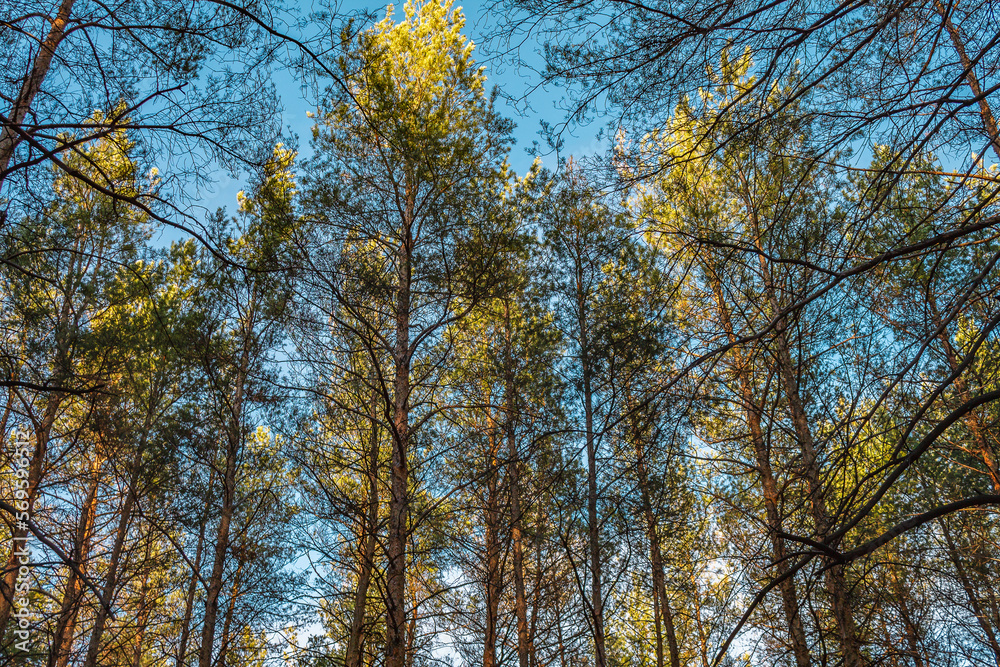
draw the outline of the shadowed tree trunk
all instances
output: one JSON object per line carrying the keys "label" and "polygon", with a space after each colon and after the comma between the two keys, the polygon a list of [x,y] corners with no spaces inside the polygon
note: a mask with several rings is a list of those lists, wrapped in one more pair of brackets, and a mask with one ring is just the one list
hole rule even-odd
{"label": "shadowed tree trunk", "polygon": [[[71,568],[68,575],[62,604],[52,642],[52,647],[48,662],[49,667],[66,667],[69,662],[74,641],[74,633],[81,604],[84,584],[76,570]],[[80,513],[72,554],[72,559],[81,572],[85,572],[95,520],[101,461],[96,455],[90,469],[91,481]]]}
{"label": "shadowed tree trunk", "polygon": [[[762,417],[750,375],[752,369],[751,360],[745,357],[739,348],[734,348],[732,355],[739,384],[739,395],[754,454],[756,468],[760,481],[776,577],[783,577],[789,569],[785,541],[780,535],[785,531],[779,509],[780,496],[772,468],[761,422]],[[794,577],[785,577],[779,587],[788,634],[797,667],[811,667],[811,657],[799,608],[798,596]],[[713,266],[708,266],[708,270],[720,322],[730,343],[735,344],[737,338],[732,322],[729,306],[724,294],[721,281]]]}
{"label": "shadowed tree trunk", "polygon": [[346,667],[361,667],[363,634],[369,587],[373,570],[377,539],[379,506],[378,483],[378,465],[380,445],[380,434],[378,408],[381,401],[381,395],[372,376],[372,390],[369,417],[371,428],[369,446],[367,471],[368,493],[364,545],[359,564],[358,584],[356,589],[346,655]]}
{"label": "shadowed tree trunk", "polygon": [[410,346],[411,272],[413,211],[415,204],[411,185],[407,185],[401,242],[397,256],[397,279],[395,315],[394,380],[391,476],[391,492],[389,506],[389,529],[387,543],[387,590],[386,667],[405,667],[407,651],[406,620],[406,544],[408,536],[407,521],[409,500],[408,491],[408,455],[410,436],[409,407],[411,351]]}
{"label": "shadowed tree trunk", "polygon": [[527,605],[524,574],[524,563],[521,494],[520,459],[517,445],[515,426],[518,412],[517,399],[514,379],[512,329],[509,299],[504,299],[504,371],[505,397],[505,434],[507,442],[509,489],[510,497],[511,523],[511,537],[513,552],[513,561],[512,565],[515,596],[515,612],[517,623],[519,667],[529,667],[529,656],[532,652],[527,613]]}

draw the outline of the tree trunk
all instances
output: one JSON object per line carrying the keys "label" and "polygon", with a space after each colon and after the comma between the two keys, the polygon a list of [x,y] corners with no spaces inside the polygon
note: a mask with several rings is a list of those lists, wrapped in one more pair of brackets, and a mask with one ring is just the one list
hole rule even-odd
{"label": "tree trunk", "polygon": [[[972,410],[965,415],[964,422],[972,435],[995,493],[1000,494],[1000,471],[995,456],[985,433],[986,429],[978,410]],[[960,364],[957,353],[951,343],[950,334],[939,314],[936,298],[929,289],[927,301],[934,327],[939,330],[938,338],[941,343],[950,372],[954,374],[958,372]],[[974,398],[964,375],[958,375],[953,383],[957,391],[959,399],[964,403]]]}
{"label": "tree trunk", "polygon": [[147,540],[146,551],[145,557],[146,565],[141,586],[139,600],[139,609],[136,622],[137,626],[137,630],[133,655],[132,667],[142,667],[143,645],[144,637],[148,627],[149,618],[152,605],[149,600],[149,585],[150,571],[149,562],[151,549],[153,544],[152,540]]}
{"label": "tree trunk", "polygon": [[506,413],[505,432],[508,454],[508,472],[511,514],[511,536],[513,552],[513,560],[512,564],[515,594],[515,611],[517,623],[519,667],[529,667],[529,657],[531,653],[525,584],[521,498],[520,461],[516,438],[515,426],[518,415],[517,397],[514,378],[512,329],[509,300],[504,300],[504,317],[505,333],[504,356],[505,408]]}
{"label": "tree trunk", "polygon": [[996,666],[1000,667],[1000,643],[989,619],[980,601],[973,584],[964,565],[948,526],[946,519],[942,517],[938,521],[945,539],[949,558],[954,566],[960,583],[965,593],[977,622],[984,635],[988,646],[993,655]]}
{"label": "tree trunk", "polygon": [[[780,578],[788,571],[787,553],[784,540],[781,536],[784,530],[779,508],[780,495],[770,462],[770,458],[763,431],[761,411],[754,396],[754,388],[752,384],[750,359],[744,358],[739,348],[733,350],[734,365],[739,379],[740,398],[754,453],[756,468],[760,477],[769,537],[776,574]],[[793,577],[786,577],[779,586],[779,590],[790,642],[797,667],[810,667],[812,661],[800,613],[796,585]],[[731,345],[737,340],[728,305],[722,290],[721,282],[713,267],[709,267],[713,292],[719,312],[719,319]]]}
{"label": "tree trunk", "polygon": [[223,625],[222,639],[219,650],[219,657],[217,661],[218,667],[226,667],[228,652],[230,648],[232,626],[235,610],[236,603],[240,594],[240,588],[242,580],[242,575],[245,564],[245,560],[241,558],[240,563],[234,576]]}
{"label": "tree trunk", "polygon": [[990,144],[995,154],[1000,158],[1000,133],[987,99],[982,90],[972,64],[966,53],[965,46],[959,30],[951,21],[946,9],[939,1],[935,0],[934,6],[936,11],[940,15],[964,70],[964,77],[973,95],[977,98],[984,130],[990,140]]}
{"label": "tree trunk", "polygon": [[496,647],[502,572],[500,571],[499,506],[497,476],[499,469],[496,457],[498,444],[494,424],[489,424],[489,449],[487,459],[490,470],[488,474],[485,515],[486,585],[486,619],[484,637],[483,667],[496,667]]}
{"label": "tree trunk", "polygon": [[[29,467],[27,498],[29,519],[33,517],[34,503],[37,495],[52,429],[64,396],[59,393],[53,393],[48,396],[45,410],[35,435],[35,447]],[[15,526],[12,535],[12,543],[10,553],[5,566],[3,579],[0,583],[0,635],[6,627],[10,617],[14,589],[18,568],[18,558],[14,553],[27,542],[28,529]]]}
{"label": "tree trunk", "polygon": [[104,585],[101,594],[101,603],[98,607],[83,667],[95,667],[97,663],[101,640],[108,616],[108,609],[111,605],[118,582],[117,577],[118,569],[138,491],[137,487],[142,466],[142,460],[146,445],[152,417],[152,410],[148,410],[138,448],[131,465],[126,497],[121,510]]}
{"label": "tree trunk", "polygon": [[410,369],[410,346],[409,337],[411,298],[410,291],[414,194],[408,190],[405,215],[398,258],[395,319],[393,423],[391,473],[391,494],[389,502],[389,523],[387,540],[386,641],[386,667],[405,667],[407,651],[406,630],[406,582],[405,578],[408,504],[408,453],[410,436],[409,413]]}
{"label": "tree trunk", "polygon": [[373,569],[377,538],[379,504],[378,489],[378,463],[380,446],[378,412],[380,394],[372,377],[372,391],[369,417],[371,424],[368,461],[368,501],[365,544],[360,560],[359,575],[353,610],[352,621],[350,626],[346,656],[346,667],[361,667],[361,650],[368,593]]}
{"label": "tree trunk", "polygon": [[909,591],[905,590],[897,574],[897,565],[894,563],[889,565],[889,575],[892,579],[901,620],[904,630],[906,644],[909,650],[909,655],[914,662],[914,667],[925,667],[925,662],[919,648],[920,634],[918,626],[914,621],[907,601],[910,596]]}
{"label": "tree trunk", "polygon": [[[202,634],[202,641],[199,658],[199,667],[212,667],[212,662],[219,597],[222,589],[225,564],[229,549],[230,527],[235,510],[236,490],[236,478],[239,456],[242,444],[242,410],[244,395],[244,387],[249,367],[249,340],[245,340],[238,370],[230,409],[225,466],[223,481],[222,507],[216,537],[213,565],[206,597]],[[244,330],[244,336],[249,337],[249,332]]]}
{"label": "tree trunk", "polygon": [[201,563],[204,551],[206,527],[208,520],[208,509],[212,500],[211,496],[215,478],[214,468],[210,473],[205,497],[206,509],[201,519],[195,557],[192,567],[192,574],[189,584],[185,602],[185,610],[182,625],[181,635],[175,667],[186,667],[187,648],[190,638],[191,624],[195,597],[200,579]]}
{"label": "tree trunk", "polygon": [[15,150],[21,139],[18,129],[25,119],[50,67],[55,51],[63,37],[75,0],[62,0],[56,17],[52,22],[47,36],[41,44],[38,52],[35,57],[31,71],[27,75],[0,134],[0,186],[6,177],[10,162]]}
{"label": "tree trunk", "polygon": [[665,628],[671,667],[680,667],[680,657],[675,625],[666,590],[663,562],[655,515],[652,508],[647,467],[642,439],[633,414],[632,431],[636,456],[636,468],[640,490],[640,494],[646,525],[647,538],[649,542],[654,593],[657,663],[657,667],[665,667],[662,635]]}
{"label": "tree trunk", "polygon": [[589,322],[587,316],[587,308],[581,276],[578,272],[577,281],[577,312],[581,353],[581,369],[584,399],[585,435],[588,470],[588,491],[587,502],[588,532],[591,578],[591,597],[590,604],[591,626],[595,648],[595,667],[607,667],[604,625],[602,579],[602,567],[600,549],[600,532],[598,512],[597,455],[597,444],[594,429],[594,418],[592,376],[589,346]]}
{"label": "tree trunk", "polygon": [[[831,524],[821,479],[818,458],[807,414],[799,393],[796,374],[786,336],[786,325],[783,316],[776,325],[774,338],[777,350],[778,372],[788,405],[797,441],[802,454],[802,464],[808,486],[811,512],[818,540],[822,542],[830,534]],[[862,656],[847,585],[842,565],[833,565],[826,570],[825,580],[838,630],[845,667],[860,667],[865,664]],[[762,254],[760,258],[769,302],[776,317],[781,312],[772,280]]]}
{"label": "tree trunk", "polygon": [[[74,632],[81,604],[84,584],[75,569],[71,568],[68,574],[64,596],[58,620],[52,641],[52,647],[48,660],[49,667],[66,667],[69,662],[74,639]],[[81,572],[85,571],[95,520],[99,479],[100,461],[96,456],[90,470],[92,477],[79,517],[72,555],[73,560]]]}

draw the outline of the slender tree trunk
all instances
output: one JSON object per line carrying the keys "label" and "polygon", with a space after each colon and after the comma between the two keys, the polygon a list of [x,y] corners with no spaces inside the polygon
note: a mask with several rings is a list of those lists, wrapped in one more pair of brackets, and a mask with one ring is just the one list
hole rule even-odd
{"label": "slender tree trunk", "polygon": [[935,0],[935,9],[941,17],[964,70],[964,77],[973,95],[977,98],[984,130],[988,137],[994,153],[1000,158],[1000,135],[995,117],[993,115],[987,99],[984,95],[972,63],[968,57],[965,48],[965,44],[958,27],[953,24],[945,7],[939,1]]}
{"label": "slender tree trunk", "polygon": [[898,607],[904,630],[904,637],[909,651],[909,655],[914,662],[914,667],[925,667],[925,663],[919,647],[920,637],[920,629],[914,621],[907,601],[910,597],[909,591],[905,590],[897,574],[897,564],[890,564],[889,571],[895,590]]}
{"label": "slender tree trunk", "polygon": [[361,667],[361,650],[368,593],[373,569],[377,538],[379,504],[378,487],[378,465],[380,445],[380,431],[378,417],[378,408],[380,396],[373,377],[369,419],[371,423],[367,471],[368,483],[368,492],[365,542],[360,561],[358,584],[356,592],[346,654],[346,667]]}
{"label": "slender tree trunk", "polygon": [[218,667],[227,667],[228,653],[230,648],[232,624],[234,617],[236,603],[241,593],[240,589],[242,581],[242,576],[246,561],[242,558],[236,572],[234,575],[224,620],[222,636],[217,663]]}
{"label": "slender tree trunk", "polygon": [[231,523],[235,511],[237,466],[242,443],[242,414],[244,394],[244,387],[249,367],[249,326],[243,333],[246,338],[242,352],[230,408],[225,467],[223,481],[221,513],[216,538],[213,565],[206,597],[199,662],[199,667],[212,667],[215,634],[219,597],[222,589],[224,569],[229,549]]}
{"label": "slender tree trunk", "polygon": [[[7,398],[3,414],[2,420],[0,420],[0,439],[6,443],[8,438],[8,425],[10,416],[13,409],[16,394],[13,386],[7,388]],[[19,369],[15,369],[11,373],[10,379],[15,382],[18,378]]]}
{"label": "slender tree trunk", "polygon": [[558,653],[560,661],[560,667],[566,667],[567,664],[566,657],[565,645],[562,628],[562,606],[557,600],[556,609],[556,621],[557,641]]}
{"label": "slender tree trunk", "polygon": [[416,589],[411,590],[412,600],[412,611],[407,622],[406,633],[406,638],[405,667],[414,667],[415,663],[416,645],[416,630],[418,618],[417,614],[418,602]]}
{"label": "slender tree trunk", "polygon": [[[819,541],[823,541],[829,535],[832,523],[829,516],[825,495],[821,480],[818,458],[807,414],[798,390],[798,383],[787,340],[785,320],[781,318],[775,328],[775,339],[779,375],[786,398],[798,444],[802,454],[802,463],[808,484],[811,513]],[[861,653],[848,589],[842,565],[833,565],[826,570],[825,580],[838,630],[845,667],[861,667],[865,662]],[[769,272],[761,255],[761,264],[764,272],[769,301],[776,316],[781,311]]]}
{"label": "slender tree trunk", "polygon": [[[987,429],[983,422],[978,410],[973,410],[966,414],[964,421],[973,438],[995,493],[1000,493],[1000,468],[986,434]],[[940,331],[938,337],[941,343],[951,374],[957,373],[961,365],[956,351],[952,345],[948,328],[944,325],[939,313],[936,299],[929,289],[927,302],[930,310],[933,325]],[[959,398],[964,404],[974,398],[964,375],[958,375],[953,383]]]}
{"label": "slender tree trunk", "polygon": [[511,516],[511,535],[513,554],[512,562],[515,596],[515,613],[517,621],[519,667],[529,667],[529,656],[531,652],[531,637],[529,633],[525,584],[521,498],[520,459],[517,444],[515,427],[518,411],[513,361],[513,337],[509,300],[504,300],[504,317],[505,333],[504,356],[505,408],[506,413],[505,430],[508,454],[508,470]]}
{"label": "slender tree trunk", "polygon": [[485,514],[486,584],[486,619],[484,637],[483,667],[496,667],[496,645],[501,585],[499,524],[500,516],[497,477],[499,470],[496,454],[498,446],[494,424],[490,424],[488,462],[490,469],[487,482],[487,493]]}
{"label": "slender tree trunk", "polygon": [[1000,667],[1000,644],[993,626],[980,601],[975,588],[964,565],[962,557],[957,548],[945,518],[941,518],[938,522],[941,527],[947,548],[948,554],[978,624],[994,657],[995,664]]}
{"label": "slender tree trunk", "polygon": [[34,60],[32,68],[24,80],[18,96],[15,100],[0,133],[0,186],[2,184],[15,150],[21,138],[21,134],[17,131],[26,118],[35,97],[40,90],[49,68],[56,49],[63,38],[75,0],[62,0],[56,16],[52,22],[47,36],[40,46]]}
{"label": "slender tree trunk", "polygon": [[205,496],[206,508],[201,518],[195,557],[192,567],[192,574],[186,595],[184,615],[182,621],[182,627],[175,667],[186,667],[187,649],[190,638],[191,625],[193,613],[194,602],[200,577],[202,559],[204,551],[206,527],[209,516],[208,509],[212,500],[212,491],[215,479],[215,473],[214,468],[210,473]]}
{"label": "slender tree trunk", "polygon": [[653,597],[652,603],[654,620],[656,667],[665,667],[665,661],[663,632],[662,609],[654,570],[654,577],[652,593]]}
{"label": "slender tree trunk", "polygon": [[708,635],[705,629],[702,614],[701,596],[694,565],[692,564],[690,575],[691,588],[694,599],[694,606],[693,606],[698,636],[698,647],[702,663],[702,667],[710,667],[710,662],[708,656]]}
{"label": "slender tree trunk", "polygon": [[[35,500],[37,495],[52,429],[64,396],[59,393],[51,393],[47,399],[45,409],[35,435],[35,446],[29,466],[27,497],[29,512],[29,519],[33,517]],[[5,566],[3,579],[0,583],[0,635],[6,627],[10,617],[13,594],[18,568],[18,558],[14,553],[25,543],[29,530],[15,526],[12,535],[11,549]]]}
{"label": "slender tree trunk", "polygon": [[149,563],[153,540],[147,539],[145,558],[146,565],[140,590],[138,615],[136,620],[137,630],[133,655],[132,667],[142,667],[143,647],[145,634],[147,630],[152,604],[149,599],[149,586],[150,570]]}
{"label": "slender tree trunk", "polygon": [[118,569],[129,527],[133,508],[137,498],[139,477],[142,469],[142,460],[148,438],[153,412],[151,408],[147,413],[138,448],[131,464],[127,491],[120,515],[103,588],[101,594],[101,603],[98,607],[83,667],[96,667],[101,641],[108,617],[108,609],[111,605],[118,582],[117,577]]}
{"label": "slender tree trunk", "polygon": [[[542,552],[540,548],[536,548],[534,551],[535,574],[534,581],[535,586],[533,591],[532,600],[530,626],[530,637],[536,637],[542,591],[542,583],[544,571],[542,565]],[[538,667],[538,658],[533,642],[529,646],[530,650],[529,657],[530,667]]]}
{"label": "slender tree trunk", "polygon": [[387,545],[386,638],[386,667],[406,667],[406,581],[405,577],[408,503],[408,453],[410,436],[409,413],[410,369],[410,345],[409,338],[411,298],[410,291],[414,194],[408,191],[402,238],[398,256],[398,282],[396,295],[394,365],[395,369],[394,388],[391,476],[391,494],[389,502],[389,521]]}
{"label": "slender tree trunk", "polygon": [[587,499],[588,537],[591,577],[591,596],[590,605],[591,625],[595,649],[595,667],[607,667],[604,624],[602,578],[602,567],[600,549],[600,530],[598,512],[597,445],[594,429],[594,419],[592,374],[589,345],[589,322],[582,278],[578,267],[577,284],[577,306],[578,328],[581,350],[581,369],[584,399],[585,436],[588,468],[588,494]]}
{"label": "slender tree trunk", "polygon": [[[68,574],[62,605],[52,642],[52,647],[48,661],[49,667],[64,667],[68,665],[75,637],[74,632],[81,604],[84,584],[75,570],[71,568]],[[90,471],[92,477],[79,518],[72,556],[73,560],[81,572],[85,571],[92,537],[96,511],[100,463],[96,457]]]}
{"label": "slender tree trunk", "polygon": [[650,546],[650,556],[653,582],[655,611],[654,616],[656,635],[657,667],[665,667],[662,634],[666,631],[667,642],[671,667],[680,667],[679,649],[673,616],[666,590],[663,562],[657,526],[656,516],[653,511],[649,487],[648,471],[645,458],[645,453],[641,435],[633,414],[632,430],[636,457],[636,467],[647,536]]}
{"label": "slender tree trunk", "polygon": [[[739,379],[740,398],[754,453],[756,468],[760,478],[769,538],[776,575],[781,578],[788,570],[787,554],[784,539],[780,536],[784,531],[779,508],[780,495],[770,462],[770,456],[765,442],[761,411],[755,398],[750,374],[752,370],[750,360],[745,358],[737,347],[733,354],[735,369]],[[793,577],[786,577],[779,586],[783,611],[788,629],[788,634],[797,667],[810,667],[812,661],[800,613],[796,585]],[[731,344],[737,341],[728,303],[725,298],[720,280],[713,267],[709,267],[713,292],[718,308],[720,322]]]}

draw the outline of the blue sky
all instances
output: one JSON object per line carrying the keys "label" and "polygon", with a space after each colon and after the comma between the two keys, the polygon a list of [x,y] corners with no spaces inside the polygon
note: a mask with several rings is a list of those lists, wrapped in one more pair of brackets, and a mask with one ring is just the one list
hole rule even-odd
{"label": "blue sky", "polygon": [[[495,86],[500,90],[499,111],[516,123],[515,136],[516,143],[510,154],[510,163],[518,174],[526,172],[534,159],[529,152],[535,140],[541,145],[543,165],[555,169],[556,158],[539,135],[541,120],[556,126],[565,120],[566,114],[559,104],[564,91],[556,87],[545,89],[539,86],[540,76],[529,68],[518,68],[492,52],[502,46],[487,38],[498,22],[487,10],[490,0],[475,0],[457,4],[466,16],[465,34],[476,44],[475,58],[479,64],[485,66],[490,89]],[[283,105],[283,123],[288,133],[297,137],[300,159],[311,155],[309,141],[313,120],[306,115],[313,107],[301,82],[288,70],[275,73],[274,81]],[[236,178],[220,173],[210,192],[205,192],[201,204],[209,211],[225,206],[232,213],[236,207],[236,195],[245,184],[245,176]],[[564,145],[561,155],[580,157],[600,151],[603,143],[596,138],[601,125],[595,124],[563,133]],[[342,13],[370,11],[380,18],[385,14],[386,5],[348,0],[339,6]],[[540,44],[528,41],[522,45],[520,56],[540,64]],[[297,9],[303,17],[319,7],[310,2],[302,2]]]}

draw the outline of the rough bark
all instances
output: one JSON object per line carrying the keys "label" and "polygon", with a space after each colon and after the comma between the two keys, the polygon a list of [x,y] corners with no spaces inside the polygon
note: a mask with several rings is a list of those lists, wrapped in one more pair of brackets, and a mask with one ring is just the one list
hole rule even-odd
{"label": "rough bark", "polygon": [[109,559],[108,568],[101,594],[101,603],[98,607],[83,667],[95,667],[98,659],[101,641],[108,617],[108,613],[118,582],[118,570],[135,502],[137,497],[139,476],[142,468],[142,459],[148,437],[152,416],[152,410],[148,410],[138,448],[131,463],[126,497],[119,515],[119,519],[114,541]]}
{"label": "rough bark", "polygon": [[387,613],[386,636],[386,667],[405,667],[407,651],[406,630],[406,582],[405,578],[408,504],[408,450],[411,435],[409,421],[410,363],[411,260],[413,248],[412,232],[414,204],[414,194],[408,188],[402,228],[402,237],[397,257],[397,280],[395,318],[393,421],[391,471],[391,487],[389,503],[389,521],[387,541],[387,578],[386,601]]}
{"label": "rough bark", "polygon": [[361,667],[361,650],[367,601],[373,568],[377,541],[379,503],[378,486],[378,464],[380,443],[378,413],[380,394],[372,377],[372,391],[369,418],[371,425],[367,469],[368,493],[364,545],[359,564],[358,584],[356,589],[346,655],[346,667]]}
{"label": "rough bark", "polygon": [[[785,542],[781,535],[784,531],[783,523],[779,510],[780,497],[764,436],[761,411],[754,396],[754,388],[749,374],[751,370],[749,361],[738,348],[733,351],[734,367],[738,378],[740,399],[754,454],[755,464],[760,480],[768,531],[776,577],[783,577],[788,569],[787,552]],[[788,629],[788,634],[797,667],[811,667],[811,657],[800,613],[796,583],[793,577],[785,577],[778,588],[782,601],[782,608]],[[721,324],[731,345],[737,340],[728,304],[718,277],[710,267],[712,286]]]}
{"label": "rough bark", "polygon": [[[28,476],[27,499],[29,511],[29,519],[33,517],[35,500],[37,496],[52,429],[64,396],[59,393],[49,394],[44,412],[35,432],[35,446],[29,466]],[[10,617],[13,594],[18,568],[15,552],[19,547],[14,545],[23,545],[28,535],[28,529],[15,527],[13,531],[10,553],[5,566],[3,579],[0,583],[0,633],[6,628]]]}
{"label": "rough bark", "polygon": [[[84,591],[84,583],[79,576],[76,569],[70,569],[67,579],[62,604],[52,642],[52,647],[48,660],[49,667],[66,667],[69,662],[74,641],[74,634]],[[100,462],[96,457],[90,471],[92,477],[79,517],[72,555],[73,560],[81,572],[85,572],[93,533],[99,483]]]}
{"label": "rough bark", "polygon": [[518,413],[517,398],[514,378],[512,329],[509,300],[504,301],[505,332],[504,357],[505,409],[506,413],[505,434],[507,443],[509,488],[511,515],[511,536],[513,555],[512,563],[515,597],[515,612],[517,623],[519,667],[529,667],[529,657],[532,652],[527,613],[527,603],[525,586],[521,495],[520,459],[516,438],[515,425]]}
{"label": "rough bark", "polygon": [[[202,634],[202,642],[199,657],[199,667],[212,667],[214,644],[219,597],[222,589],[224,569],[229,550],[231,523],[235,512],[236,490],[236,479],[239,455],[242,445],[242,417],[245,385],[249,367],[249,341],[245,339],[235,381],[226,431],[227,443],[223,477],[221,513],[215,539],[216,543],[212,570],[207,588]],[[249,336],[249,327],[245,327],[244,336]],[[251,305],[250,312],[254,310]]]}
{"label": "rough bark", "polygon": [[40,90],[49,69],[56,50],[64,35],[75,0],[62,0],[56,16],[52,21],[49,31],[45,39],[40,45],[39,50],[17,96],[0,133],[0,185],[2,185],[15,150],[21,139],[20,128],[30,110],[35,97]]}

